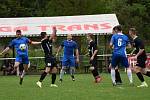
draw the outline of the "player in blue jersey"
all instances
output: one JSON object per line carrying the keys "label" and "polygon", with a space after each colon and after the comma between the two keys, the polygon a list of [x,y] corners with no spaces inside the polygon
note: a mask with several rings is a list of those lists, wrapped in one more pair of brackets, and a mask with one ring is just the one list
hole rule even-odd
{"label": "player in blue jersey", "polygon": [[[62,68],[60,74],[60,82],[62,82],[62,78],[64,74],[64,73],[68,66],[70,69],[70,73],[73,81],[75,81],[74,75],[75,71],[75,63],[78,63],[79,61],[79,52],[77,47],[77,43],[76,42],[72,40],[72,35],[70,34],[67,35],[67,40],[64,40],[61,45],[58,49],[56,56],[57,54],[58,56],[59,51],[63,48],[64,48],[64,53],[62,61]],[[75,59],[74,52],[76,55],[76,62]]]}
{"label": "player in blue jersey", "polygon": [[115,69],[118,65],[120,62],[126,69],[127,67],[127,74],[131,85],[133,83],[132,74],[132,72],[129,66],[129,65],[126,53],[126,46],[132,47],[130,46],[132,45],[130,45],[128,37],[122,33],[122,29],[120,25],[117,26],[115,26],[114,29],[116,33],[111,37],[110,46],[111,47],[113,48],[112,60],[111,65],[112,65],[111,70],[111,78],[114,86],[116,85],[115,78]]}
{"label": "player in blue jersey", "polygon": [[25,75],[25,73],[28,69],[29,60],[28,57],[28,44],[40,44],[40,42],[34,42],[27,38],[22,36],[21,30],[17,30],[16,33],[16,38],[14,39],[10,42],[8,47],[2,51],[1,55],[7,53],[10,48],[14,47],[16,51],[16,57],[14,67],[14,71],[16,71],[20,64],[23,64],[24,65],[24,69],[22,73],[20,73],[20,85],[22,84],[24,75]]}

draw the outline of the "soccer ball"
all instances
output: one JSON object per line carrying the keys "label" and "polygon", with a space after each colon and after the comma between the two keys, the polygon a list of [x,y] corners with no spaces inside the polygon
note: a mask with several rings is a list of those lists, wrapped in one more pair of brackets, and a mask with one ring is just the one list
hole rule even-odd
{"label": "soccer ball", "polygon": [[23,51],[24,50],[26,49],[26,44],[20,44],[19,48]]}

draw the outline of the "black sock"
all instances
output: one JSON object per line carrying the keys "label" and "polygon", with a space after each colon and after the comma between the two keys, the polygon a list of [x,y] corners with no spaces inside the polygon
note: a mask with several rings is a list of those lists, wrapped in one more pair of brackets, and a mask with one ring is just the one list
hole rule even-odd
{"label": "black sock", "polygon": [[122,83],[122,82],[119,71],[118,70],[117,68],[115,71],[115,75],[116,81],[115,79],[116,83],[118,83],[116,82]]}
{"label": "black sock", "polygon": [[56,79],[56,74],[54,72],[52,75],[52,84],[54,84]]}
{"label": "black sock", "polygon": [[95,68],[92,72],[92,73],[95,79],[97,76],[99,76],[99,74],[97,70]]}
{"label": "black sock", "polygon": [[140,73],[142,72],[138,72],[137,74],[136,72],[137,77],[139,78],[141,82],[144,82],[144,78],[142,74]]}
{"label": "black sock", "polygon": [[145,75],[149,77],[150,77],[150,72],[148,71],[147,70],[146,74],[143,75]]}
{"label": "black sock", "polygon": [[71,75],[72,79],[74,79],[74,75]]}
{"label": "black sock", "polygon": [[40,80],[38,81],[42,82],[46,76],[48,74],[44,71],[41,75]]}

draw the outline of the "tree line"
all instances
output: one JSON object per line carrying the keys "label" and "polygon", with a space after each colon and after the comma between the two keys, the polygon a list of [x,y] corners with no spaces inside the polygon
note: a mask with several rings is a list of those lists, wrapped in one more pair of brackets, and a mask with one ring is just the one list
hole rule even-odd
{"label": "tree line", "polygon": [[140,36],[145,39],[148,40],[150,35],[150,0],[0,0],[0,16],[1,18],[18,17],[43,17],[62,16],[82,15],[98,14],[102,14],[115,13],[117,16],[120,24],[123,25],[124,31],[126,34],[127,32],[129,27],[136,27]]}

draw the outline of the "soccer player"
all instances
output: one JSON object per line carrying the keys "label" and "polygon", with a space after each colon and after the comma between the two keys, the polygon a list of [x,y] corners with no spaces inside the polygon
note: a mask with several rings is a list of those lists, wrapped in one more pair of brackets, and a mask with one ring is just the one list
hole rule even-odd
{"label": "soccer player", "polygon": [[[70,74],[72,78],[73,81],[75,81],[74,72],[75,74],[75,64],[79,62],[79,52],[77,47],[77,43],[76,42],[72,40],[72,35],[70,34],[67,35],[67,40],[64,40],[61,45],[58,49],[56,56],[58,56],[59,51],[63,48],[64,48],[64,53],[62,61],[62,68],[60,72],[60,82],[62,82],[62,79],[65,71],[69,66],[70,70]],[[76,61],[75,59],[74,52],[76,55]]]}
{"label": "soccer player", "polygon": [[20,64],[23,64],[24,69],[22,73],[20,75],[20,80],[19,84],[22,85],[23,79],[24,76],[28,69],[29,60],[28,57],[28,44],[39,44],[42,42],[34,42],[27,38],[22,36],[21,30],[17,30],[16,33],[16,38],[11,41],[8,47],[2,51],[1,55],[7,53],[5,52],[9,52],[7,51],[14,46],[16,51],[16,57],[14,67],[14,71],[16,71]]}
{"label": "soccer player", "polygon": [[131,85],[132,83],[133,85],[132,73],[130,68],[129,65],[126,53],[126,46],[132,47],[130,46],[132,45],[130,45],[128,37],[122,33],[122,29],[120,25],[116,26],[115,25],[114,29],[116,33],[112,35],[114,36],[111,37],[110,46],[111,47],[113,47],[112,59],[111,66],[112,64],[111,71],[111,77],[113,85],[114,86],[116,86],[115,77],[115,69],[118,65],[120,62],[126,69],[127,67],[127,74]]}
{"label": "soccer player", "polygon": [[56,59],[53,55],[52,49],[53,45],[53,41],[54,43],[56,39],[56,27],[53,27],[53,32],[49,38],[46,33],[47,32],[41,32],[41,36],[42,38],[41,43],[43,50],[45,54],[45,61],[46,67],[45,71],[41,74],[41,76],[39,80],[36,84],[41,88],[42,86],[42,82],[45,78],[47,74],[51,71],[52,75],[51,79],[52,78],[51,88],[52,87],[58,87],[55,83],[57,70],[56,65],[57,67]]}
{"label": "soccer player", "polygon": [[87,39],[89,43],[88,42],[88,47],[90,59],[90,66],[91,64],[90,69],[91,71],[95,80],[95,83],[100,83],[102,79],[99,74],[98,72],[97,63],[97,51],[98,53],[97,44],[95,42],[94,40],[93,42],[92,35],[90,32],[88,35],[87,33]]}
{"label": "soccer player", "polygon": [[[116,80],[115,81],[117,85],[121,85],[122,83],[121,76],[120,78],[120,73],[118,67],[118,65],[115,69],[115,78]],[[112,31],[112,34],[118,33],[115,31],[115,26]],[[110,70],[111,68],[111,63],[109,66]]]}
{"label": "soccer player", "polygon": [[137,86],[138,87],[148,87],[147,83],[146,83],[142,74],[143,73],[145,75],[150,77],[150,72],[146,70],[145,66],[145,62],[147,58],[144,44],[142,40],[137,36],[137,32],[135,28],[130,28],[129,30],[129,34],[132,38],[133,39],[133,43],[134,49],[131,54],[133,54],[134,52],[135,56],[136,57],[134,57],[137,61],[136,65],[134,67],[134,71],[135,71],[137,76],[142,83],[141,85]]}

